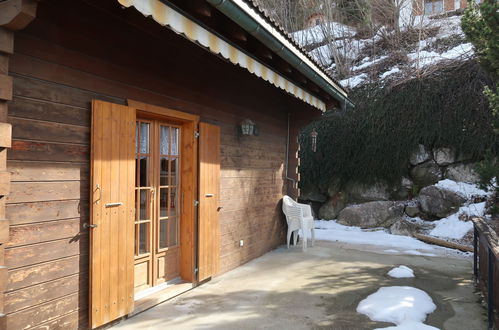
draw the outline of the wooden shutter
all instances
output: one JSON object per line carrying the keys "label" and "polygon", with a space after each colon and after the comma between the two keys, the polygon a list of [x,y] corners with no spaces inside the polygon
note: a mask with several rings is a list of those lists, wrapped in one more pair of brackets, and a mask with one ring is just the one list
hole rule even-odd
{"label": "wooden shutter", "polygon": [[220,195],[220,127],[204,123],[199,123],[199,203],[198,260],[198,281],[202,281],[214,275],[219,271],[220,253],[220,241],[219,216],[218,218]]}
{"label": "wooden shutter", "polygon": [[92,328],[100,326],[129,313],[133,310],[134,264],[134,221],[135,207],[134,203],[135,169],[134,157],[135,139],[135,108],[99,101],[92,101],[91,164],[91,194],[90,198],[91,214],[91,225],[96,227],[90,229],[90,316]]}

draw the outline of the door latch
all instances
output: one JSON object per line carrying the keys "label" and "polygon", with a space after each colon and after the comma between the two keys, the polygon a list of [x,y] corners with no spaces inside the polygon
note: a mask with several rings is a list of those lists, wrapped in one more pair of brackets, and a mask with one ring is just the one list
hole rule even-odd
{"label": "door latch", "polygon": [[99,225],[95,224],[84,223],[83,226],[85,228],[97,228],[98,226]]}

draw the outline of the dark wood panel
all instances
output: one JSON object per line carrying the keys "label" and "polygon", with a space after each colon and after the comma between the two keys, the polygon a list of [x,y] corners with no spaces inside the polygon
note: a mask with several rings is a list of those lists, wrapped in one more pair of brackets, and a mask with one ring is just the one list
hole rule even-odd
{"label": "dark wood panel", "polygon": [[13,270],[9,270],[9,278],[7,287],[7,291],[11,291],[57,279],[63,277],[88,271],[88,255],[80,255],[76,256],[70,257],[44,263],[20,268]]}
{"label": "dark wood panel", "polygon": [[19,140],[13,140],[11,149],[9,149],[8,158],[10,160],[28,160],[51,161],[81,162],[88,161],[89,155],[89,147],[86,145],[80,145],[57,143],[42,142]]}
{"label": "dark wood panel", "polygon": [[6,214],[12,225],[41,222],[64,219],[75,218],[80,218],[84,223],[88,218],[88,199],[83,201],[77,200],[54,201],[44,202],[25,203],[15,204],[8,204],[6,207]]}
{"label": "dark wood panel", "polygon": [[88,235],[79,235],[71,238],[35,244],[19,247],[5,248],[5,263],[9,269],[13,269],[63,258],[76,255],[88,255]]}
{"label": "dark wood panel", "polygon": [[80,126],[43,121],[13,117],[9,117],[9,121],[12,125],[12,138],[20,140],[29,140],[55,142],[70,143],[89,145],[90,140],[89,139],[89,128]]}
{"label": "dark wood panel", "polygon": [[[9,104],[9,115],[11,116],[23,118],[36,119],[60,123],[70,124],[89,127],[90,125],[90,112],[87,107],[84,108],[57,103],[49,101],[36,99],[22,96],[16,96]],[[32,83],[34,79],[20,78],[19,77],[15,79],[23,79],[23,81],[28,81]],[[46,89],[48,89],[53,86],[47,83]],[[51,92],[47,90],[47,94],[51,94]],[[21,94],[21,91],[15,91]]]}
{"label": "dark wood panel", "polygon": [[51,162],[21,161],[8,161],[7,166],[8,170],[11,174],[11,182],[26,181],[88,181],[89,177],[89,168],[87,163],[73,163]]}
{"label": "dark wood panel", "polygon": [[[72,87],[49,81],[35,78],[18,74],[14,72],[10,72],[14,79],[13,81],[14,89],[14,95],[33,98],[77,107],[90,110],[90,104],[92,99],[100,99],[120,104],[124,104],[125,100],[121,98],[112,97],[80,89],[81,88]],[[29,71],[25,72],[29,74]]]}

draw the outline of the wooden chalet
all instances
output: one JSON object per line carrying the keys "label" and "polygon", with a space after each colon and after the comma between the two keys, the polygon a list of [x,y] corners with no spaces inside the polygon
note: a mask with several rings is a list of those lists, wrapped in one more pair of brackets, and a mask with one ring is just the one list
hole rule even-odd
{"label": "wooden chalet", "polygon": [[[351,107],[345,91],[251,0],[0,0],[0,329],[73,329],[105,326],[150,307],[259,256],[285,242],[286,223],[281,213],[280,201],[284,193],[297,197],[297,130],[327,109]],[[250,136],[242,133],[247,127],[254,131]]]}

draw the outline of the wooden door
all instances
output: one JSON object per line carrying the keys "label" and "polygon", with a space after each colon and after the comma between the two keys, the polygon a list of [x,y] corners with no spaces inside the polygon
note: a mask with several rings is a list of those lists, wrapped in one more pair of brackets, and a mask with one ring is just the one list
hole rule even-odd
{"label": "wooden door", "polygon": [[200,122],[199,127],[199,198],[198,253],[198,281],[202,281],[218,273],[220,260],[220,237],[219,220],[220,182],[220,127]]}
{"label": "wooden door", "polygon": [[91,150],[91,188],[90,204],[91,210],[90,243],[90,316],[92,328],[100,326],[129,313],[133,310],[133,294],[134,275],[133,271],[134,253],[134,204],[135,168],[134,159],[135,137],[135,108],[99,101],[93,101],[92,106]]}
{"label": "wooden door", "polygon": [[135,234],[135,293],[148,294],[145,290],[178,277],[180,273],[179,264],[180,254],[179,227],[181,214],[179,199],[181,188],[181,126],[162,120],[151,120],[138,118],[136,124],[136,145],[135,149],[136,171],[135,189],[136,199]]}

